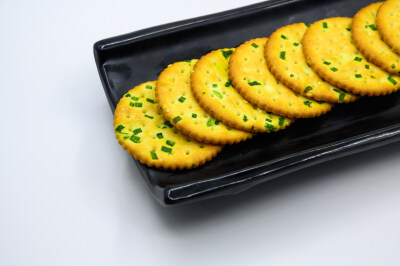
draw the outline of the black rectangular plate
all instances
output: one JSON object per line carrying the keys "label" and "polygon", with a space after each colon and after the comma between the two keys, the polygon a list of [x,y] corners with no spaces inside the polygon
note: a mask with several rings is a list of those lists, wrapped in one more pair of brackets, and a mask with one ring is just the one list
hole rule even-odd
{"label": "black rectangular plate", "polygon": [[[336,105],[331,112],[319,118],[311,119],[299,119],[290,127],[280,132],[267,134],[260,134],[247,142],[224,147],[221,153],[211,162],[192,170],[171,172],[154,169],[136,162],[139,169],[153,193],[160,202],[166,204],[175,204],[240,192],[260,183],[321,162],[369,149],[400,140],[400,94],[396,93],[385,97],[365,97],[352,104]],[[252,38],[268,36],[279,27],[298,22],[312,23],[323,18],[341,16],[352,17],[361,8],[374,1],[364,0],[354,1],[342,0],[273,0],[229,11],[159,26],[100,41],[94,45],[94,53],[100,77],[113,112],[120,98],[130,89],[143,82],[157,79],[160,72],[170,63],[199,57],[215,49],[235,47]]]}

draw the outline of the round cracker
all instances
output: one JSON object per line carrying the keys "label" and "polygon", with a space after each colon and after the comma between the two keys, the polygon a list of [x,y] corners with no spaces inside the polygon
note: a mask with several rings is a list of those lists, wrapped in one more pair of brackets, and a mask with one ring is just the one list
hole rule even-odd
{"label": "round cracker", "polygon": [[171,170],[188,168],[194,168],[210,160],[221,150],[221,146],[207,144],[201,143],[183,134],[165,120],[155,98],[155,81],[147,82],[135,87],[123,96],[117,106],[114,116],[114,125],[116,136],[119,142],[129,154],[133,155],[135,159],[149,166]]}
{"label": "round cracker", "polygon": [[399,32],[400,26],[400,0],[386,0],[380,7],[376,15],[376,25],[380,35],[385,42],[398,54],[400,55],[400,30]]}
{"label": "round cracker", "polygon": [[267,112],[252,105],[242,97],[232,85],[228,75],[228,60],[235,49],[221,49],[213,51],[208,54],[203,56],[195,65],[191,78],[192,91],[200,105],[204,110],[228,126],[242,130],[258,132],[265,132],[276,131],[284,128],[291,123],[291,119],[281,117]]}
{"label": "round cracker", "polygon": [[[190,77],[194,66],[198,60],[194,59],[183,62],[177,62],[168,66],[160,75],[157,81],[156,90],[156,98],[158,103],[162,109],[164,116],[181,131],[187,135],[203,142],[215,144],[231,144],[246,140],[253,136],[251,133],[231,128],[227,126],[208,114],[197,102],[191,90],[190,81]],[[174,124],[173,119],[179,115],[182,119],[178,122]]]}
{"label": "round cracker", "polygon": [[305,34],[302,41],[304,54],[309,64],[314,71],[324,79],[330,83],[345,90],[355,94],[375,96],[388,94],[398,90],[400,84],[400,80],[397,76],[392,76],[387,72],[381,69],[366,59],[357,48],[354,43],[349,30],[353,19],[344,17],[338,17],[334,18],[329,18],[318,21],[311,25]]}
{"label": "round cracker", "polygon": [[358,11],[356,15],[354,16],[351,28],[352,36],[357,47],[367,59],[386,71],[392,74],[396,75],[400,74],[400,56],[395,53],[390,47],[390,46],[383,41],[375,25],[376,15],[379,8],[382,4],[382,2],[378,2],[367,6]]}
{"label": "round cracker", "polygon": [[[306,97],[312,98],[316,100],[337,103],[349,103],[359,98],[353,94],[345,92],[334,86],[322,80],[308,65],[303,52],[301,42],[304,34],[308,28],[304,23],[296,23],[281,28],[275,31],[268,39],[265,49],[265,56],[268,67],[272,74],[286,86],[296,92]],[[280,55],[281,51],[286,51],[285,57],[289,60],[281,60]]]}
{"label": "round cracker", "polygon": [[[332,105],[324,102],[320,102],[304,97],[293,91],[277,80],[272,74],[267,67],[264,55],[264,49],[268,38],[259,38],[250,40],[239,46],[232,55],[229,64],[229,74],[233,84],[244,98],[261,108],[279,115],[296,118],[316,117],[325,113],[331,109]],[[290,59],[286,57],[282,50],[282,60],[286,61]]]}

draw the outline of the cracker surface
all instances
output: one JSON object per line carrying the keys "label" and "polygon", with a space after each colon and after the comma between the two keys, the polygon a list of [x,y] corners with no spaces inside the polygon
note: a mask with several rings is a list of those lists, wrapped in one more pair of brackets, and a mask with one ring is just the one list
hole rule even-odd
{"label": "cracker surface", "polygon": [[381,69],[366,59],[356,47],[352,38],[351,31],[352,18],[338,17],[335,18],[329,18],[318,21],[311,25],[305,34],[302,41],[304,54],[310,66],[317,74],[330,83],[347,91],[356,94],[373,96],[384,95],[398,90],[400,83],[400,79]]}
{"label": "cracker surface", "polygon": [[185,135],[179,131],[164,118],[155,98],[155,91],[156,81],[151,81],[142,84],[132,89],[122,97],[116,108],[114,116],[114,128],[118,141],[129,154],[133,155],[135,159],[149,166],[160,168],[173,170],[177,169],[194,168],[210,160],[221,150],[221,146],[202,143],[195,140]]}
{"label": "cracker surface", "polygon": [[233,86],[228,74],[228,65],[229,59],[235,49],[220,49],[211,52],[200,59],[196,64],[193,72],[191,76],[191,84],[193,93],[202,108],[211,115],[225,124],[231,127],[243,130],[255,132],[265,132],[276,131],[284,128],[291,123],[291,119],[271,114],[254,106],[244,99]]}
{"label": "cracker surface", "polygon": [[376,18],[376,25],[380,35],[385,42],[398,54],[400,55],[400,30],[399,32],[400,26],[400,0],[386,0],[380,7],[377,13]]}
{"label": "cracker surface", "polygon": [[[160,75],[157,81],[156,92],[157,101],[161,108],[165,117],[169,121],[180,130],[186,134],[200,141],[215,144],[231,144],[246,140],[252,137],[251,133],[231,128],[227,126],[207,113],[197,102],[191,90],[190,81],[190,77],[194,66],[198,60],[194,59],[183,62],[177,62],[168,66]],[[182,117],[179,121],[174,123],[175,117]]]}
{"label": "cracker surface", "polygon": [[400,74],[400,56],[395,53],[382,39],[378,31],[375,23],[376,19],[376,14],[379,8],[382,4],[382,2],[378,2],[367,6],[357,12],[353,19],[351,30],[354,41],[357,47],[367,59],[386,71],[392,74],[396,75]]}
{"label": "cracker surface", "polygon": [[[355,100],[359,97],[346,92],[322,80],[308,65],[303,53],[301,42],[304,34],[308,28],[305,23],[296,23],[281,28],[275,31],[268,39],[265,49],[265,56],[268,67],[272,74],[280,81],[289,88],[298,93],[306,97],[321,101],[325,101],[335,103],[347,103]],[[285,59],[281,58],[281,51],[285,51]]]}

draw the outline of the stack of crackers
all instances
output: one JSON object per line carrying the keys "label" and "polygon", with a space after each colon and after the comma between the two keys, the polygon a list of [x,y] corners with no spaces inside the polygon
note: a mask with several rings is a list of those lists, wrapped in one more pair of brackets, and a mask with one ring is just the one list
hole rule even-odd
{"label": "stack of crackers", "polygon": [[323,19],[312,24],[298,23],[279,28],[268,38],[259,38],[250,40],[237,47],[215,50],[199,58],[171,64],[162,72],[156,81],[150,81],[139,85],[127,92],[120,101],[115,111],[114,126],[118,142],[136,159],[149,166],[171,170],[193,168],[205,163],[217,155],[224,145],[233,144],[250,139],[255,133],[279,131],[285,128],[298,118],[308,118],[320,116],[331,110],[336,103],[350,103],[365,95],[370,96],[384,95],[397,91],[400,87],[400,0],[389,0],[385,2],[374,3],[360,10],[353,18],[339,17]]}

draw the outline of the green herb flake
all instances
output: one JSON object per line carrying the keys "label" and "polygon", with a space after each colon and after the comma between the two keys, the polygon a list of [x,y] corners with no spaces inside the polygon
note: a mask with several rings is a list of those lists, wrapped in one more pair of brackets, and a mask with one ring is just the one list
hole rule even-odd
{"label": "green herb flake", "polygon": [[323,64],[328,65],[332,64],[331,63],[327,61],[324,61]]}
{"label": "green herb flake", "polygon": [[392,76],[388,76],[387,80],[388,78],[388,82],[389,81],[394,85],[398,84],[397,83],[396,80],[394,80]]}
{"label": "green herb flake", "polygon": [[393,69],[397,68],[396,67],[395,64],[392,64],[391,67]]}
{"label": "green herb flake", "polygon": [[267,123],[268,122],[272,122],[272,119],[266,118]]}
{"label": "green herb flake", "polygon": [[288,39],[287,36],[286,36],[282,34],[280,37],[283,39],[287,40]]}
{"label": "green herb flake", "polygon": [[133,134],[130,138],[131,141],[135,143],[138,143],[140,141],[140,137],[134,135]]}
{"label": "green herb flake", "polygon": [[232,55],[233,51],[231,50],[224,50],[222,51],[222,55],[223,55],[225,59],[227,59]]}
{"label": "green herb flake", "polygon": [[252,43],[251,46],[255,48],[258,48],[260,46],[255,43]]}
{"label": "green herb flake", "polygon": [[358,78],[362,78],[362,75],[360,74],[355,74],[355,77]]}
{"label": "green herb flake", "polygon": [[232,84],[231,80],[229,80],[225,83],[225,87],[229,87],[233,85]]}
{"label": "green herb flake", "polygon": [[192,113],[192,118],[197,118],[197,114],[196,113]]}
{"label": "green herb flake", "polygon": [[145,88],[148,89],[152,89],[154,88],[150,85],[146,85]]}
{"label": "green herb flake", "polygon": [[212,84],[213,89],[214,88],[217,88],[219,86],[216,84]]}
{"label": "green herb flake", "polygon": [[163,139],[164,137],[162,132],[158,133],[156,135],[158,139]]}
{"label": "green herb flake", "polygon": [[299,46],[299,43],[298,42],[294,42],[293,45],[295,46]]}
{"label": "green herb flake", "polygon": [[367,63],[365,66],[366,69],[370,69],[370,67]]}
{"label": "green herb flake", "polygon": [[158,159],[157,155],[154,151],[150,151],[151,158],[154,160],[157,160]]}
{"label": "green herb flake", "polygon": [[375,25],[373,24],[371,24],[367,26],[371,29],[371,30],[376,31],[377,29]]}
{"label": "green herb flake", "polygon": [[313,88],[311,86],[307,86],[304,91],[304,93],[308,93],[307,92],[312,90]]}
{"label": "green herb flake", "polygon": [[135,105],[133,106],[138,107],[142,107],[142,103],[139,103],[137,102],[133,104]]}
{"label": "green herb flake", "polygon": [[272,131],[276,128],[272,125],[267,123],[265,124],[265,128],[271,131]]}
{"label": "green herb flake", "polygon": [[192,61],[190,60],[185,60],[185,62],[190,63]]}
{"label": "green herb flake", "polygon": [[328,28],[328,26],[327,22],[323,22],[323,24],[322,22],[323,28]]}
{"label": "green herb flake", "polygon": [[186,99],[185,97],[181,96],[178,100],[183,103]]}
{"label": "green herb flake", "polygon": [[290,77],[293,78],[294,76],[294,74],[290,74]]}
{"label": "green herb flake", "polygon": [[124,96],[127,98],[128,98],[132,96],[128,93]]}
{"label": "green herb flake", "polygon": [[168,147],[162,146],[161,151],[168,153],[171,153],[172,151],[172,149]]}
{"label": "green herb flake", "polygon": [[142,132],[142,129],[140,128],[136,128],[138,129],[133,130],[133,134],[136,135]]}
{"label": "green herb flake", "polygon": [[215,95],[219,98],[222,99],[223,97],[223,95],[218,91],[214,90],[212,91],[214,94]]}
{"label": "green herb flake", "polygon": [[146,98],[146,101],[154,104],[156,102],[152,99]]}
{"label": "green herb flake", "polygon": [[341,92],[339,94],[339,101],[344,101],[345,97],[345,93]]}
{"label": "green herb flake", "polygon": [[248,121],[248,119],[246,115],[243,116],[243,120],[244,122]]}
{"label": "green herb flake", "polygon": [[121,132],[125,127],[122,125],[118,125],[115,130],[119,133],[121,133]]}
{"label": "green herb flake", "polygon": [[285,51],[281,51],[280,54],[280,59],[285,60],[286,57],[285,56],[286,52]]}
{"label": "green herb flake", "polygon": [[215,121],[215,125],[217,125],[221,123],[219,122],[221,121],[217,120]]}
{"label": "green herb flake", "polygon": [[351,30],[351,28],[347,27],[346,30],[350,32]]}
{"label": "green herb flake", "polygon": [[174,141],[168,140],[167,139],[166,144],[172,147],[176,144]]}
{"label": "green herb flake", "polygon": [[129,136],[123,136],[124,141],[125,140],[129,138]]}
{"label": "green herb flake", "polygon": [[146,114],[145,117],[150,118],[148,119],[153,119],[154,117]]}
{"label": "green herb flake", "polygon": [[305,101],[303,102],[304,104],[305,105],[311,108],[311,104],[313,103],[309,101]]}
{"label": "green herb flake", "polygon": [[329,69],[334,72],[338,71],[339,70],[335,67],[333,67]]}
{"label": "green herb flake", "polygon": [[362,61],[362,58],[358,57],[355,57],[354,60],[360,62]]}
{"label": "green herb flake", "polygon": [[247,83],[251,86],[261,85],[262,84],[256,81],[252,81],[254,82],[249,82]]}
{"label": "green herb flake", "polygon": [[210,118],[210,120],[209,118],[206,124],[209,128],[210,127],[214,125],[214,119]]}
{"label": "green herb flake", "polygon": [[131,99],[134,101],[138,101],[140,99],[138,97],[134,96],[133,95]]}
{"label": "green herb flake", "polygon": [[181,120],[183,119],[179,116],[176,117],[172,119],[174,120],[172,120],[174,124],[175,123],[176,123],[180,121]]}
{"label": "green herb flake", "polygon": [[174,127],[173,126],[169,121],[167,121],[163,124],[166,126],[170,128]]}
{"label": "green herb flake", "polygon": [[311,24],[312,23],[310,23],[304,23],[304,24],[308,29]]}
{"label": "green herb flake", "polygon": [[284,124],[285,118],[281,117],[279,119],[279,126],[283,126]]}

